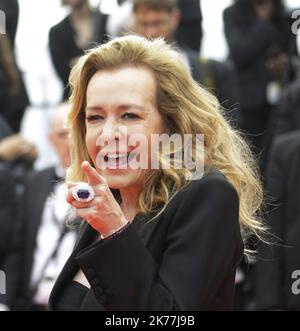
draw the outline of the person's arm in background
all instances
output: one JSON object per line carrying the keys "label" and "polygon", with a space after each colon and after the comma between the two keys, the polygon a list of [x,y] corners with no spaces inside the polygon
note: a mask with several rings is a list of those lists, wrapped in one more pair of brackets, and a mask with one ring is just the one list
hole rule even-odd
{"label": "person's arm in background", "polygon": [[10,41],[7,35],[0,35],[0,66],[6,78],[8,94],[12,96],[17,95],[21,87],[21,79],[15,60],[14,52]]}
{"label": "person's arm in background", "polygon": [[32,143],[23,138],[20,134],[13,134],[0,140],[0,162],[13,162],[20,159],[24,159],[30,161],[28,162],[33,162],[37,157],[37,150],[36,146]]}

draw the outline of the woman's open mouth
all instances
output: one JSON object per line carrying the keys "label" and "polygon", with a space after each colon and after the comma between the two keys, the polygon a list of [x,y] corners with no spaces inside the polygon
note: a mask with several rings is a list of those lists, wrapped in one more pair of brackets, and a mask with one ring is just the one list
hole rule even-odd
{"label": "woman's open mouth", "polygon": [[124,153],[117,153],[107,154],[104,156],[104,160],[105,166],[107,169],[126,169],[130,168],[130,162],[136,157],[137,153],[133,151],[132,152]]}

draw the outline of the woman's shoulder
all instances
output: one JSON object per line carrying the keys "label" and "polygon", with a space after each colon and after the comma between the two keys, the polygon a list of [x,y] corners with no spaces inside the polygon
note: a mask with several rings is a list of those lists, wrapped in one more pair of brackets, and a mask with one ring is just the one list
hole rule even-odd
{"label": "woman's shoulder", "polygon": [[227,237],[236,234],[239,228],[239,198],[235,188],[221,172],[217,170],[206,172],[201,179],[191,182],[172,199],[165,211],[164,217],[170,220],[169,233],[177,233],[178,229],[188,229],[196,232],[200,232],[204,231],[214,233],[219,233],[219,231],[227,231]]}
{"label": "woman's shoulder", "polygon": [[72,28],[71,29],[70,19],[70,15],[68,15],[59,22],[53,26],[51,28],[49,32],[50,34],[50,36],[57,37],[57,36],[62,34],[64,35],[69,32]]}
{"label": "woman's shoulder", "polygon": [[234,187],[228,180],[224,174],[221,171],[217,170],[209,170],[208,172],[204,173],[202,177],[199,179],[190,181],[188,185],[180,192],[183,195],[192,195],[198,192],[199,193],[202,191],[207,191],[211,192],[217,190],[223,192],[231,192],[236,194],[236,191]]}
{"label": "woman's shoulder", "polygon": [[223,209],[223,207],[234,209],[238,209],[239,203],[239,198],[236,190],[221,171],[217,170],[211,170],[203,174],[201,179],[190,181],[182,190],[178,192],[170,202],[168,210],[173,211],[179,208],[191,208],[194,210],[201,209],[206,206],[215,206],[217,208]]}

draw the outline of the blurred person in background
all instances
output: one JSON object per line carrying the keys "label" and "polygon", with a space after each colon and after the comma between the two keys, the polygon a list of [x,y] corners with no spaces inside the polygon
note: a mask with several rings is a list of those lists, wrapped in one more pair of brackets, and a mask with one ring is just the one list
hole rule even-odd
{"label": "blurred person in background", "polygon": [[181,19],[176,33],[176,39],[178,43],[183,44],[198,53],[200,52],[203,34],[202,25],[202,16],[201,5],[199,0],[178,0],[178,6],[180,10],[181,15]]}
{"label": "blurred person in background", "polygon": [[70,70],[77,61],[80,56],[84,54],[84,50],[91,48],[105,40],[106,30],[106,24],[107,16],[92,8],[88,0],[62,0],[62,5],[70,7],[71,11],[69,15],[59,23],[53,27],[51,29],[49,33],[49,43],[51,56],[56,72],[62,83],[64,88],[63,98],[64,100],[68,99],[69,94],[68,81]]}
{"label": "blurred person in background", "polygon": [[[19,275],[18,272],[21,262],[18,258],[22,252],[21,242],[17,235],[19,233],[20,221],[20,205],[18,196],[15,187],[15,181],[10,169],[4,167],[0,163],[0,270],[4,271],[6,275],[10,277],[10,280],[6,287],[6,295],[0,295],[0,311],[8,310],[8,307],[12,305],[11,299],[14,297]],[[9,272],[10,269],[14,272]]]}
{"label": "blurred person in background", "polygon": [[272,246],[261,243],[258,252],[258,262],[256,268],[255,289],[257,309],[264,310],[300,310],[300,254],[300,206],[299,202],[300,190],[300,130],[296,130],[281,135],[275,138],[271,151],[267,169],[266,182],[266,186],[269,203],[267,217],[267,225],[270,229]]}
{"label": "blurred person in background", "polygon": [[[203,85],[216,95],[224,108],[230,109],[227,113],[227,117],[238,124],[240,120],[238,109],[231,109],[235,105],[238,98],[237,93],[237,88],[234,73],[229,64],[207,59],[201,58],[198,53],[188,47],[179,41],[176,42],[176,35],[182,17],[180,9],[177,4],[176,0],[132,0],[133,4],[133,10],[135,21],[135,31],[139,34],[147,38],[164,38],[168,43],[173,44],[176,50],[181,54],[183,59],[191,71],[193,78],[199,83]],[[192,35],[195,39],[198,35]]]}
{"label": "blurred person in background", "polygon": [[[244,120],[242,127],[246,132],[256,152],[259,153],[266,147],[266,140],[268,140],[267,126],[271,109],[277,106],[280,99],[283,86],[294,78],[294,73],[291,64],[291,60],[292,56],[297,54],[296,47],[296,39],[291,29],[291,20],[285,11],[282,0],[236,0],[233,5],[224,10],[224,19],[225,33],[230,52],[230,56],[236,68],[239,89],[241,108]],[[263,160],[260,168],[264,168]]]}
{"label": "blurred person in background", "polygon": [[25,109],[29,104],[29,100],[26,92],[21,73],[16,62],[15,53],[15,40],[18,22],[19,13],[18,0],[0,0],[0,10],[4,12],[6,17],[6,30],[7,34],[0,34],[0,112],[14,132],[19,132],[22,118]]}
{"label": "blurred person in background", "polygon": [[18,194],[22,193],[24,184],[24,180],[28,172],[32,170],[33,165],[38,155],[36,146],[31,142],[26,139],[19,133],[14,133],[4,118],[0,114],[0,166],[9,169],[15,180],[15,183],[17,188]]}
{"label": "blurred person in background", "polygon": [[[65,119],[69,108],[69,104],[61,104],[54,110],[50,129],[49,138],[54,148],[58,155],[60,161],[59,165],[36,172],[32,172],[26,179],[22,210],[22,225],[21,230],[23,252],[19,255],[20,265],[15,265],[11,272],[19,273],[19,281],[17,285],[17,289],[14,293],[15,297],[10,300],[11,304],[10,309],[27,310],[47,310],[48,298],[53,285],[66,259],[72,251],[76,238],[76,231],[67,227],[66,222],[69,216],[70,209],[65,200],[65,189],[63,181],[66,169],[69,165],[70,161],[70,156],[68,131],[65,125]],[[9,270],[7,276],[9,283]]]}
{"label": "blurred person in background", "polygon": [[275,136],[267,166],[266,179],[266,187],[269,201],[267,217],[267,224],[272,235],[271,240],[275,245],[269,246],[261,243],[259,247],[258,262],[256,268],[255,292],[257,309],[266,310],[300,310],[299,289],[299,271],[297,275],[293,274],[300,269],[300,261],[299,257],[300,215],[299,204],[300,170],[300,78],[287,85],[275,115],[274,123],[275,127]]}
{"label": "blurred person in background", "polygon": [[14,134],[5,119],[0,115],[0,163],[9,167],[13,167],[13,163],[22,160],[26,160],[31,163],[36,159],[37,153],[36,147],[30,142],[24,138],[18,133]]}
{"label": "blurred person in background", "polygon": [[[284,86],[294,79],[295,75],[292,58],[297,54],[295,36],[292,32],[290,18],[286,12],[281,0],[236,0],[233,5],[226,9],[223,16],[224,20],[225,33],[230,52],[230,57],[234,64],[237,76],[241,109],[243,117],[242,128],[248,136],[248,140],[252,143],[254,151],[257,153],[261,169],[264,173],[269,148],[274,134],[274,123],[271,119],[279,104]],[[255,309],[255,266],[246,261],[241,266],[241,271],[244,275],[244,282],[237,285],[237,308],[241,310],[250,310]],[[253,250],[257,245],[253,240]]]}
{"label": "blurred person in background", "polygon": [[[202,26],[202,13],[200,4],[200,0],[176,0],[181,13],[181,17],[175,37],[179,44],[182,44],[198,53],[200,51],[203,33]],[[107,31],[109,36],[114,38],[116,37],[134,32],[134,18],[132,14],[133,0],[119,0],[118,3],[120,5],[118,9],[108,17],[107,26]]]}

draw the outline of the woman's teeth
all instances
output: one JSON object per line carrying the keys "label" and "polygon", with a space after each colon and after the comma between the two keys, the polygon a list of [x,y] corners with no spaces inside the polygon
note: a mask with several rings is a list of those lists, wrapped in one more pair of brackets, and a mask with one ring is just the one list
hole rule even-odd
{"label": "woman's teeth", "polygon": [[104,156],[104,160],[109,168],[114,168],[114,169],[126,166],[126,168],[130,166],[130,162],[133,160],[136,155],[136,153],[134,152],[130,152],[128,153],[112,154],[108,154]]}
{"label": "woman's teeth", "polygon": [[128,160],[128,154],[110,154],[105,157],[105,161],[107,162],[109,167],[114,167],[122,165],[127,164]]}

